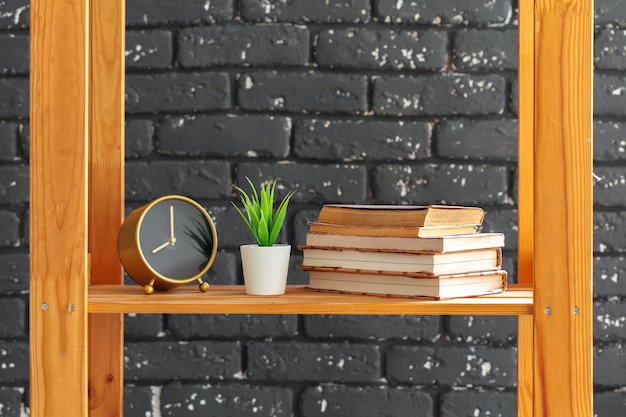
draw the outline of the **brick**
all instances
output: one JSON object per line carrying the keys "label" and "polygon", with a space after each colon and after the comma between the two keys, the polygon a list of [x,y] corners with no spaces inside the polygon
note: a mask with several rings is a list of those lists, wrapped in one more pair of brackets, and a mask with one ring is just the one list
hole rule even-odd
{"label": "brick", "polygon": [[173,50],[172,35],[170,31],[164,30],[148,30],[132,31],[126,31],[125,59],[126,69],[163,69],[171,66],[173,57]]}
{"label": "brick", "polygon": [[20,342],[12,342],[0,341],[0,384],[14,384],[24,382],[28,382],[29,378],[29,350],[28,343]]}
{"label": "brick", "polygon": [[308,417],[338,417],[349,416],[372,417],[384,416],[405,417],[412,417],[418,415],[422,417],[433,417],[435,404],[434,400],[425,390],[417,389],[381,386],[377,387],[359,387],[335,385],[320,385],[306,387],[301,394],[300,399],[302,414]]}
{"label": "brick", "polygon": [[518,225],[517,218],[518,214],[517,210],[510,208],[489,208],[485,210],[485,217],[482,225],[480,229],[481,232],[497,232],[505,234],[505,249],[515,251],[518,247]]}
{"label": "brick", "polygon": [[398,161],[407,160],[419,160],[430,156],[430,124],[426,122],[408,121],[389,121],[367,120],[354,121],[313,119],[298,122],[294,129],[294,154],[301,158],[323,159],[328,161],[337,160],[343,161],[368,160],[394,160]]}
{"label": "brick", "polygon": [[29,198],[29,171],[28,166],[22,165],[12,165],[8,166],[0,166],[0,201],[4,204],[17,204],[27,202]]}
{"label": "brick", "polygon": [[291,163],[277,164],[257,163],[239,163],[237,169],[236,184],[245,184],[245,176],[251,178],[256,185],[272,178],[278,179],[277,193],[279,197],[288,190],[297,190],[291,202],[323,203],[332,202],[359,203],[365,202],[367,195],[367,172],[365,167],[357,165],[340,164],[332,165],[299,164]]}
{"label": "brick", "polygon": [[290,388],[266,386],[231,384],[210,384],[204,385],[178,384],[171,384],[163,387],[160,397],[160,416],[167,417],[177,417],[182,415],[192,417],[201,417],[209,415],[216,417],[247,417],[251,415],[273,417],[292,417],[293,394]]}
{"label": "brick", "polygon": [[440,70],[446,65],[447,57],[447,32],[439,30],[405,31],[387,30],[377,30],[353,28],[331,29],[320,32],[317,38],[316,51],[316,61],[320,67],[356,69],[401,70]]}
{"label": "brick", "polygon": [[517,269],[517,253],[509,250],[504,250],[502,256],[502,264],[501,268],[507,272],[507,281],[509,284],[518,282]]}
{"label": "brick", "polygon": [[149,200],[165,194],[183,194],[195,199],[207,198],[212,199],[228,197],[230,193],[230,168],[228,162],[216,161],[187,161],[183,164],[178,161],[161,161],[148,163],[142,162],[130,162],[126,164],[126,197],[137,200]]}
{"label": "brick", "polygon": [[242,109],[249,110],[274,111],[297,113],[307,113],[362,114],[367,111],[367,78],[362,75],[321,73],[317,72],[283,72],[272,71],[268,72],[253,72],[242,74],[237,87],[238,102]]}
{"label": "brick", "polygon": [[19,125],[15,123],[11,123],[0,121],[0,162],[5,161],[16,161],[20,159],[18,148],[18,136],[17,134]]}
{"label": "brick", "polygon": [[600,0],[595,3],[594,7],[595,15],[595,24],[599,26],[606,26],[610,24],[622,25],[626,17],[626,1],[622,0]]}
{"label": "brick", "polygon": [[378,201],[391,203],[410,202],[414,204],[432,204],[437,203],[471,205],[508,204],[507,189],[507,169],[502,166],[464,164],[427,164],[415,166],[381,165],[374,168],[373,177],[373,189]]}
{"label": "brick", "polygon": [[292,337],[298,335],[298,319],[296,315],[192,315],[173,315],[168,318],[168,328],[174,337],[185,339],[200,338],[235,338],[239,337],[248,338],[277,338]]}
{"label": "brick", "polygon": [[0,102],[0,118],[10,118],[15,117],[24,118],[28,118],[29,114],[29,80],[26,78],[0,78],[0,97],[4,97]]}
{"label": "brick", "polygon": [[18,137],[20,141],[19,146],[23,153],[24,153],[25,159],[29,159],[29,153],[30,131],[30,125],[27,123],[20,123],[18,126]]}
{"label": "brick", "polygon": [[518,77],[514,76],[511,82],[510,93],[508,98],[508,102],[510,109],[511,114],[517,116],[519,113],[519,92],[518,90],[519,86],[519,82]]}
{"label": "brick", "polygon": [[387,367],[386,371],[389,378],[400,383],[416,385],[429,385],[433,384],[449,386],[467,386],[496,385],[507,387],[514,387],[516,379],[516,351],[512,348],[497,348],[478,346],[474,346],[458,348],[444,347],[433,347],[402,345],[394,345],[389,348],[387,355]]}
{"label": "brick", "polygon": [[11,297],[12,298],[2,298],[2,302],[0,304],[0,316],[2,319],[0,322],[0,338],[14,338],[27,336],[26,328],[27,316],[27,306],[23,299]]}
{"label": "brick", "polygon": [[486,2],[482,0],[443,0],[426,2],[386,0],[377,0],[376,5],[376,16],[382,21],[389,23],[401,23],[438,24],[468,25],[477,26],[502,24],[509,23],[512,15],[512,7],[511,0],[506,0],[491,2]]}
{"label": "brick", "polygon": [[0,63],[0,74],[25,74],[29,72],[29,39],[28,35],[17,33],[0,33],[0,49],[2,52],[2,60]]}
{"label": "brick", "polygon": [[190,116],[166,117],[160,125],[158,133],[160,152],[170,154],[191,155],[247,156],[252,157],[286,157],[289,153],[291,129],[291,119],[284,117],[245,115],[211,115],[201,116]]}
{"label": "brick", "polygon": [[151,416],[153,412],[153,408],[152,404],[153,400],[153,390],[159,392],[160,392],[160,387],[147,387],[143,386],[125,385],[123,393],[123,415],[130,416]]}
{"label": "brick", "polygon": [[608,121],[596,120],[594,123],[593,155],[594,161],[608,162],[615,161],[622,161],[626,160],[626,138],[623,133],[626,128],[626,124],[620,121]]}
{"label": "brick", "polygon": [[[213,209],[217,219],[215,223],[219,242],[219,248],[225,249],[237,249],[237,254],[240,245],[254,242],[246,226],[233,207],[230,205]],[[235,263],[239,269],[240,263],[237,255]],[[230,201],[239,203],[238,199],[232,197]],[[289,224],[285,224],[283,231],[287,228]]]}
{"label": "brick", "polygon": [[125,358],[125,381],[148,381],[152,383],[156,381],[185,380],[201,380],[233,378],[241,373],[241,348],[238,342],[192,341],[188,342],[164,341],[154,341],[150,342],[126,343],[124,352]]}
{"label": "brick", "polygon": [[626,338],[626,302],[618,300],[617,297],[613,297],[607,301],[595,301],[593,314],[594,320],[594,328],[593,333],[595,339],[600,339],[603,341],[618,341]]}
{"label": "brick", "polygon": [[0,210],[0,248],[17,247],[20,243],[20,219],[16,212]]}
{"label": "brick", "polygon": [[626,77],[619,75],[614,75],[596,74],[594,77],[594,92],[593,96],[594,108],[594,115],[599,116],[624,116],[626,113],[624,110],[626,107]]}
{"label": "brick", "polygon": [[622,392],[618,391],[614,392],[598,392],[598,390],[594,390],[594,395],[593,399],[594,403],[594,417],[612,417],[622,415],[626,415],[626,395]]}
{"label": "brick", "polygon": [[490,120],[448,119],[437,125],[435,132],[436,155],[448,159],[469,159],[503,161],[517,161],[517,142],[518,136],[517,121],[509,119]]}
{"label": "brick", "polygon": [[163,315],[159,314],[141,314],[132,313],[124,315],[124,337],[126,341],[156,338],[164,334],[163,327]]}
{"label": "brick", "polygon": [[181,31],[179,37],[179,50],[178,61],[182,67],[205,67],[226,65],[247,66],[270,66],[274,67],[289,66],[305,66],[309,59],[309,30],[303,26],[283,25],[258,25],[254,26],[246,25],[230,26],[217,26],[186,28]]}
{"label": "brick", "polygon": [[144,25],[185,24],[216,23],[225,21],[233,17],[234,0],[212,0],[208,2],[205,0],[187,0],[183,2],[176,0],[134,0],[128,3],[126,11],[126,21],[129,26]]}
{"label": "brick", "polygon": [[454,39],[454,48],[453,63],[455,68],[474,71],[493,70],[516,70],[518,59],[518,33],[516,29],[466,29],[458,31]]}
{"label": "brick", "polygon": [[302,253],[301,251],[297,251],[292,254],[290,261],[290,267],[287,284],[290,285],[309,285],[309,274],[297,267],[303,263]]}
{"label": "brick", "polygon": [[626,352],[621,343],[609,345],[596,344],[594,347],[593,360],[593,379],[595,387],[622,387],[626,385]]}
{"label": "brick", "polygon": [[514,415],[517,405],[516,394],[511,392],[494,392],[472,391],[455,391],[442,394],[441,400],[440,417],[447,417],[469,416],[480,417],[505,417]]}
{"label": "brick", "polygon": [[248,360],[247,367],[249,379],[253,381],[294,381],[303,382],[320,380],[338,382],[375,382],[381,377],[381,353],[377,346],[364,344],[310,343],[278,342],[253,342],[248,345],[247,356]]}
{"label": "brick", "polygon": [[29,286],[29,258],[28,253],[0,253],[0,294],[6,294],[27,293]]}
{"label": "brick", "polygon": [[515,341],[517,334],[517,317],[513,316],[452,316],[446,317],[447,327],[447,331],[451,339],[456,342],[488,344],[492,345],[497,344],[507,344]]}
{"label": "brick", "polygon": [[435,340],[439,334],[440,320],[439,316],[377,316],[341,315],[308,315],[304,318],[304,332],[307,337],[319,339],[345,339],[356,340],[397,339],[418,341],[425,340]]}
{"label": "brick", "polygon": [[626,30],[620,30],[613,28],[603,28],[595,31],[594,42],[594,61],[596,69],[603,69],[610,70],[612,69],[619,70],[623,69],[626,64],[626,52],[621,46],[626,43]]}
{"label": "brick", "polygon": [[30,0],[4,0],[0,5],[0,29],[23,28],[27,28],[30,23]]}
{"label": "brick", "polygon": [[593,247],[595,252],[603,253],[620,252],[624,252],[626,245],[626,237],[623,232],[626,226],[626,211],[619,211],[613,212],[596,210],[593,215],[594,230],[593,237]]}
{"label": "brick", "polygon": [[316,221],[319,215],[320,210],[321,206],[320,208],[312,209],[306,209],[300,210],[295,213],[293,217],[292,225],[293,229],[293,237],[294,235],[293,243],[297,245],[304,245],[306,241],[306,234],[309,229],[309,222]]}
{"label": "brick", "polygon": [[303,256],[301,250],[297,250],[293,253],[293,249],[297,247],[292,244],[292,255],[290,261],[289,269],[289,273],[287,283],[289,285],[300,285],[307,286],[309,283],[309,273],[301,269],[300,266],[303,262]]}
{"label": "brick", "polygon": [[239,269],[240,263],[235,254],[222,251],[223,241],[222,237],[225,236],[218,231],[218,251],[213,264],[206,275],[206,281],[211,285],[229,285],[242,284],[243,282],[239,276]]}
{"label": "brick", "polygon": [[153,151],[154,147],[153,141],[154,139],[154,125],[151,120],[143,119],[127,119],[125,125],[125,158],[129,159],[134,158],[139,158],[147,156]]}
{"label": "brick", "polygon": [[20,387],[0,387],[0,411],[2,416],[8,416],[6,417],[14,416],[16,417],[21,415],[22,409],[22,403],[24,395],[24,388]]}
{"label": "brick", "polygon": [[594,203],[599,206],[622,206],[626,205],[626,169],[623,167],[601,167],[595,166],[594,171],[596,179],[594,189]]}
{"label": "brick", "polygon": [[506,102],[506,83],[503,77],[496,75],[433,75],[431,76],[386,76],[374,79],[373,88],[373,109],[377,115],[400,116],[468,115],[480,115],[501,114],[504,110]]}
{"label": "brick", "polygon": [[222,73],[206,73],[195,72],[191,73],[165,73],[145,75],[129,74],[126,78],[126,112],[131,113],[148,113],[223,110],[229,108],[231,103],[230,92],[230,82],[228,76]]}
{"label": "brick", "polygon": [[240,5],[240,11],[243,18],[250,21],[306,23],[366,23],[370,18],[370,2],[366,0],[334,0],[322,2],[311,2],[307,0],[292,0],[288,2],[283,2],[259,0],[241,0]]}
{"label": "brick", "polygon": [[626,258],[623,254],[618,256],[595,256],[593,262],[594,287],[593,285],[594,296],[626,296]]}

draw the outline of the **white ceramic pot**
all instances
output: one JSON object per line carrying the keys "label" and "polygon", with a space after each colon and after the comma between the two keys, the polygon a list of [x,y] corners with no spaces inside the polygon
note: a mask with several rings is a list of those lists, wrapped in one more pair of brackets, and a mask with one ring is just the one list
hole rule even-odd
{"label": "white ceramic pot", "polygon": [[288,273],[291,250],[291,246],[287,244],[282,244],[266,247],[253,244],[239,246],[240,249],[246,294],[253,295],[279,295],[285,293]]}

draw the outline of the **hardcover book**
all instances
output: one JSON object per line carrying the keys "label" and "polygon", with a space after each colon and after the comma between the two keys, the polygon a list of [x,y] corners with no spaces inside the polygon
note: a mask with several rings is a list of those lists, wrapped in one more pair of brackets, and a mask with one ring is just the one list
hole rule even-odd
{"label": "hardcover book", "polygon": [[504,233],[480,233],[421,238],[417,237],[368,236],[320,234],[308,232],[306,238],[306,245],[311,246],[341,248],[354,248],[361,249],[407,251],[416,252],[445,252],[504,247]]}
{"label": "hardcover book", "polygon": [[402,272],[409,273],[420,273],[425,276],[495,270],[500,268],[502,260],[500,248],[493,248],[454,252],[438,253],[410,252],[401,252],[385,250],[375,250],[352,248],[340,248],[305,246],[298,247],[303,251],[303,267],[332,267],[368,271]]}
{"label": "hardcover book", "polygon": [[477,225],[439,226],[416,226],[412,227],[408,226],[384,226],[380,227],[372,226],[358,226],[316,222],[309,222],[309,231],[313,233],[322,233],[338,235],[367,236],[385,236],[408,237],[418,237],[441,236],[476,233],[479,230]]}
{"label": "hardcover book", "polygon": [[309,272],[310,280],[308,288],[316,290],[361,294],[369,294],[389,296],[422,297],[438,299],[465,297],[493,294],[503,292],[507,285],[507,273],[502,270],[487,272],[445,275],[433,277],[422,277],[409,274],[401,274],[365,273],[347,269],[313,268],[302,267]]}
{"label": "hardcover book", "polygon": [[484,217],[484,210],[479,207],[453,206],[447,205],[411,206],[391,205],[355,205],[327,204],[321,208],[318,218],[318,222],[357,226],[408,226],[412,227],[419,226],[481,225]]}

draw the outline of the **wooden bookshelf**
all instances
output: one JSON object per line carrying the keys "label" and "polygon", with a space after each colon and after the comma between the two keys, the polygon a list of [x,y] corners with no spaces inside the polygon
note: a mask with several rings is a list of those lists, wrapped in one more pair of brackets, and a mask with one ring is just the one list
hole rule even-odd
{"label": "wooden bookshelf", "polygon": [[431,301],[345,295],[316,294],[294,286],[282,297],[245,297],[241,287],[214,287],[206,294],[182,287],[170,293],[145,296],[139,286],[122,286],[122,272],[115,249],[115,237],[124,215],[124,0],[31,0],[30,291],[30,415],[36,417],[122,416],[123,396],[123,313],[290,314],[425,314],[518,315],[518,417],[590,417],[593,411],[592,350],[592,90],[593,0],[519,0],[519,45],[518,274],[520,283],[501,295],[435,302]]}
{"label": "wooden bookshelf", "polygon": [[481,310],[481,314],[496,315],[531,315],[533,311],[533,300],[532,287],[525,285],[513,285],[504,293],[487,296],[444,300],[439,301],[396,297],[384,297],[312,291],[302,286],[288,286],[286,293],[280,296],[246,296],[243,286],[212,286],[207,294],[198,292],[197,286],[186,286],[178,287],[166,293],[157,293],[147,296],[143,292],[142,287],[133,285],[117,286],[97,285],[89,288],[88,299],[88,313],[157,313],[180,314],[347,314],[359,314],[398,315],[402,314],[457,315],[475,314],[478,306]]}

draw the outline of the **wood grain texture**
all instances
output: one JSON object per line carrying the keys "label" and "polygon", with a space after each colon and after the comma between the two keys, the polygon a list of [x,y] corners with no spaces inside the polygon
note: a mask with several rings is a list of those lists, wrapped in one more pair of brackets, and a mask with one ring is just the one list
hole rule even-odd
{"label": "wood grain texture", "polygon": [[517,278],[519,283],[532,283],[533,263],[533,196],[534,174],[533,169],[534,149],[535,97],[534,93],[535,77],[535,57],[534,50],[535,32],[534,3],[530,1],[519,1],[518,64],[518,165],[517,171],[518,179],[518,250]]}
{"label": "wood grain texture", "polygon": [[592,76],[593,4],[592,0],[536,0],[536,112],[534,174],[534,271],[535,289],[536,362],[534,412],[535,417],[554,416],[588,417],[592,415],[592,206]]}
{"label": "wood grain texture", "polygon": [[[91,284],[123,284],[123,272],[117,256],[117,234],[124,217],[124,99],[125,0],[92,0],[90,14],[90,57],[89,170],[89,249],[91,256]],[[104,417],[121,416],[123,412],[123,315],[119,314],[89,315],[89,409],[91,417]]]}
{"label": "wood grain texture", "polygon": [[533,417],[534,378],[535,365],[534,358],[535,345],[534,340],[534,317],[531,315],[518,316],[517,349],[517,417]]}
{"label": "wood grain texture", "polygon": [[87,379],[84,370],[87,365],[87,351],[85,343],[87,328],[86,290],[88,277],[87,246],[87,145],[88,13],[88,0],[32,0],[31,5],[31,85],[30,204],[30,323],[31,416],[85,416],[87,412]]}
{"label": "wood grain texture", "polygon": [[[533,226],[534,222],[533,209],[533,193],[534,179],[533,175],[535,110],[535,6],[533,1],[521,1],[518,3],[519,13],[518,51],[518,200],[518,217],[517,282],[532,285],[533,279]],[[534,367],[534,322],[532,316],[520,316],[518,320],[517,345],[517,417],[533,417]]]}
{"label": "wood grain texture", "polygon": [[89,151],[89,247],[92,271],[91,282],[97,284],[119,284],[123,282],[122,268],[118,260],[117,249],[117,235],[124,216],[124,95],[125,1],[92,0],[90,16],[90,73]]}
{"label": "wood grain texture", "polygon": [[247,296],[243,286],[211,286],[208,292],[204,293],[199,292],[197,285],[182,286],[166,292],[158,292],[151,295],[145,295],[141,286],[136,285],[114,286],[90,286],[89,293],[89,313],[110,313],[114,312],[133,313],[224,314],[439,314],[454,315],[465,314],[508,315],[531,314],[533,301],[532,292],[528,286],[513,286],[502,294],[479,297],[434,301],[397,297],[345,294],[312,291],[300,286],[289,286],[285,295],[277,296]]}

